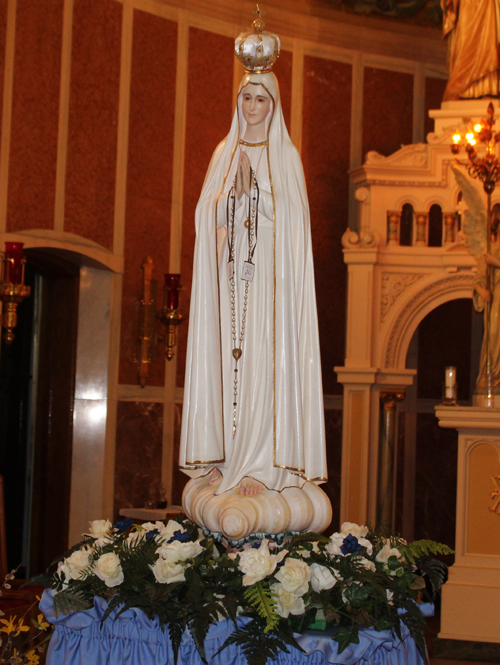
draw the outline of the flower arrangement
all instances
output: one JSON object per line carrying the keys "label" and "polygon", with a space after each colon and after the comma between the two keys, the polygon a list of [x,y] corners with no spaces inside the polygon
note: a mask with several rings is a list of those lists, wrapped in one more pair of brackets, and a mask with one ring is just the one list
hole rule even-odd
{"label": "flower arrangement", "polygon": [[[224,551],[191,522],[180,517],[167,523],[159,522],[134,525],[130,519],[113,524],[106,520],[93,521],[83,540],[61,557],[54,572],[35,579],[52,589],[55,615],[93,607],[94,595],[106,598],[108,605],[103,622],[115,608],[120,613],[132,607],[141,609],[151,618],[157,616],[163,629],[168,629],[176,659],[184,629],[190,630],[201,657],[205,659],[204,641],[211,625],[223,619],[231,619],[236,627],[220,650],[231,644],[240,644],[250,665],[264,663],[289,647],[301,648],[294,638],[294,632],[302,632],[319,620],[322,627],[334,627],[333,636],[341,653],[351,642],[358,643],[358,628],[388,629],[400,637],[400,621],[406,624],[425,660],[424,623],[417,602],[422,593],[438,591],[446,575],[446,566],[427,555],[453,553],[447,546],[426,540],[409,543],[396,536],[386,537],[363,526],[347,522],[330,537],[309,533],[294,535],[280,546],[268,539],[257,540],[238,549],[229,547]],[[249,618],[246,622],[236,623],[240,615]]]}
{"label": "flower arrangement", "polygon": [[[40,599],[38,596],[36,601],[20,612],[15,606],[10,611],[4,612],[0,610],[0,664],[17,665],[38,665],[42,654],[50,638],[53,629],[40,611],[36,617],[31,616]],[[0,588],[0,597],[5,595],[5,591],[10,592],[11,584],[15,577],[16,569],[7,574]]]}

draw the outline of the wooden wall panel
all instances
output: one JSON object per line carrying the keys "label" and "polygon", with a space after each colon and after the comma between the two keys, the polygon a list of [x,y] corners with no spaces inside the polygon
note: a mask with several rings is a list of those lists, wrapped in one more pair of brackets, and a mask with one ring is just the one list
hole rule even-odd
{"label": "wooden wall panel", "polygon": [[17,4],[13,94],[7,216],[7,230],[13,231],[38,228],[51,229],[54,223],[55,181],[56,177],[59,95],[61,63],[63,0],[45,0],[42,4],[37,0],[23,0]]}
{"label": "wooden wall panel", "polygon": [[[5,64],[6,56],[5,52],[6,48],[6,34],[7,10],[8,0],[0,0],[0,91],[3,91],[5,76]],[[0,118],[3,111],[3,94],[0,94]],[[0,124],[0,140],[1,138],[1,122]]]}
{"label": "wooden wall panel", "polygon": [[363,159],[368,151],[376,151],[384,155],[388,155],[399,149],[402,144],[412,144],[413,108],[413,75],[411,74],[369,67],[365,67],[364,74],[363,109]]}
{"label": "wooden wall panel", "polygon": [[[233,53],[234,43],[231,38],[219,35],[195,28],[189,28],[189,58],[185,150],[184,195],[181,272],[183,288],[181,307],[187,313],[189,309],[195,232],[194,219],[196,206],[207,169],[213,152],[218,144],[229,132],[232,117]],[[180,326],[178,342],[177,386],[184,386],[185,359],[188,325]]]}
{"label": "wooden wall panel", "polygon": [[[163,276],[169,269],[170,220],[172,189],[174,113],[175,109],[177,38],[177,24],[141,11],[134,11],[134,19],[130,102],[129,137],[125,233],[125,271],[123,281],[122,315],[120,357],[120,382],[126,384],[137,383],[137,366],[135,359],[137,353],[138,303],[142,293],[142,262],[148,254],[153,258],[161,303]],[[164,362],[159,359],[150,366],[149,386],[164,385]]]}
{"label": "wooden wall panel", "polygon": [[74,9],[68,137],[64,230],[90,239],[108,249],[112,249],[113,237],[119,85],[122,5],[114,0],[75,0]]}
{"label": "wooden wall panel", "polygon": [[[427,136],[427,134],[434,131],[434,120],[429,117],[428,114],[429,110],[440,109],[443,96],[447,84],[447,80],[434,78],[425,78],[425,114],[424,135]],[[485,103],[485,111],[487,105]]]}
{"label": "wooden wall panel", "polygon": [[328,394],[341,394],[342,386],[337,383],[333,367],[344,363],[346,272],[342,253],[341,238],[348,224],[348,202],[349,180],[347,173],[349,168],[352,67],[348,64],[307,56],[304,62],[304,89],[302,154],[310,205],[320,337],[324,392]]}

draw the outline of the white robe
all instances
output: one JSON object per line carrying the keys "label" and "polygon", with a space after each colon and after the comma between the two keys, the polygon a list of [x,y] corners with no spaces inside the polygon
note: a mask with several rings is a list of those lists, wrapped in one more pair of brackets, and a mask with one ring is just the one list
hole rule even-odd
{"label": "white robe", "polygon": [[[233,390],[234,368],[229,279],[227,273],[227,194],[231,187],[240,150],[239,141],[246,128],[239,101],[230,133],[214,152],[196,212],[196,237],[180,456],[180,467],[192,477],[204,474],[216,466],[224,476],[216,492],[221,493],[238,485],[244,477],[256,478],[269,489],[280,490],[312,480],[320,483],[326,481],[326,460],[322,390],[308,203],[300,157],[289,139],[282,115],[277,82],[273,74],[245,75],[239,91],[250,82],[264,85],[273,99],[273,110],[268,129],[268,147],[244,147],[256,172],[260,190],[258,238],[254,256],[255,276],[249,288],[248,309],[241,356],[238,366],[237,429],[233,438]],[[248,257],[248,233],[243,223],[248,216],[248,199],[244,195],[235,210],[235,244],[236,334],[239,341],[244,284],[240,277],[242,264]]]}

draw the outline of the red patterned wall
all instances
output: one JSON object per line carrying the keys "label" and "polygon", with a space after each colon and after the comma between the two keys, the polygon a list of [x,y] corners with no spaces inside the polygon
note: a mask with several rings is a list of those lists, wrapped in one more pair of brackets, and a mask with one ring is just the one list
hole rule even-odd
{"label": "red patterned wall", "polygon": [[320,338],[324,390],[326,394],[342,393],[342,386],[337,383],[333,367],[344,364],[346,270],[343,260],[341,238],[348,224],[348,201],[349,181],[348,177],[350,145],[351,88],[351,65],[313,57],[306,57],[304,65],[304,90],[302,154],[310,205]]}
{"label": "red patterned wall", "polygon": [[363,114],[363,159],[368,151],[376,151],[384,155],[388,155],[399,149],[402,144],[412,144],[413,108],[413,75],[409,74],[381,69],[366,67],[364,71]]}
{"label": "red patterned wall", "polygon": [[59,98],[61,67],[61,56],[63,0],[45,0],[42,4],[37,0],[24,0],[17,3],[11,135],[8,193],[7,226],[8,231],[39,228],[53,228],[57,153]]}
{"label": "red patterned wall", "polygon": [[[135,359],[137,353],[138,305],[142,292],[142,262],[148,254],[153,258],[161,305],[161,293],[163,273],[168,272],[169,259],[175,106],[177,35],[177,24],[141,11],[134,11],[134,20],[131,83],[125,236],[125,266],[123,289],[120,355],[120,383],[133,384],[137,382],[137,367]],[[164,382],[164,361],[158,360],[151,365],[148,385],[161,386]]]}
{"label": "red patterned wall", "polygon": [[[189,308],[195,233],[194,219],[196,206],[207,169],[213,152],[218,144],[227,134],[230,128],[232,115],[233,53],[234,44],[233,39],[190,27],[189,36],[189,65],[186,122],[183,223],[182,236],[182,257],[181,266],[182,282],[184,289],[181,295],[181,308],[187,313]],[[178,345],[177,385],[184,386],[185,359],[188,325],[180,326]]]}
{"label": "red patterned wall", "polygon": [[67,161],[64,230],[90,239],[112,250],[113,236],[119,87],[122,5],[113,0],[75,0],[74,9]]}
{"label": "red patterned wall", "polygon": [[292,77],[292,64],[293,56],[291,52],[289,51],[282,50],[278,59],[273,68],[274,73],[278,79],[280,90],[280,96],[285,122],[289,132],[291,129],[290,125],[291,117],[291,99]]}
{"label": "red patterned wall", "polygon": [[[3,90],[5,69],[5,60],[6,38],[6,31],[7,9],[8,0],[0,0],[0,90]],[[3,110],[3,95],[0,95],[0,118]],[[1,126],[0,128],[0,140],[1,138]]]}

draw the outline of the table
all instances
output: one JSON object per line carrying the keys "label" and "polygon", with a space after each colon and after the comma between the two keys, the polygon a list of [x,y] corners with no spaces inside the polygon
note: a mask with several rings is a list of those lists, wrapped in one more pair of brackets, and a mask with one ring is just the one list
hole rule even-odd
{"label": "table", "polygon": [[[47,589],[42,596],[40,608],[49,622],[55,624],[55,631],[49,645],[47,657],[47,665],[128,665],[165,665],[174,663],[172,647],[167,633],[160,629],[158,619],[150,620],[140,609],[129,609],[113,621],[116,611],[105,621],[101,630],[100,622],[107,605],[104,599],[96,598],[92,609],[54,618],[51,592]],[[390,631],[360,630],[360,643],[351,645],[339,655],[337,651],[337,643],[321,631],[312,631],[296,636],[306,655],[291,647],[289,655],[281,651],[274,663],[281,665],[322,665],[326,663],[343,665],[425,665],[405,625],[401,629],[403,641],[393,637]],[[212,665],[244,665],[246,660],[238,647],[230,646],[217,656],[213,657],[234,628],[230,621],[221,621],[210,629],[205,643],[208,663]],[[178,665],[203,665],[190,634],[185,632],[179,654]]]}

